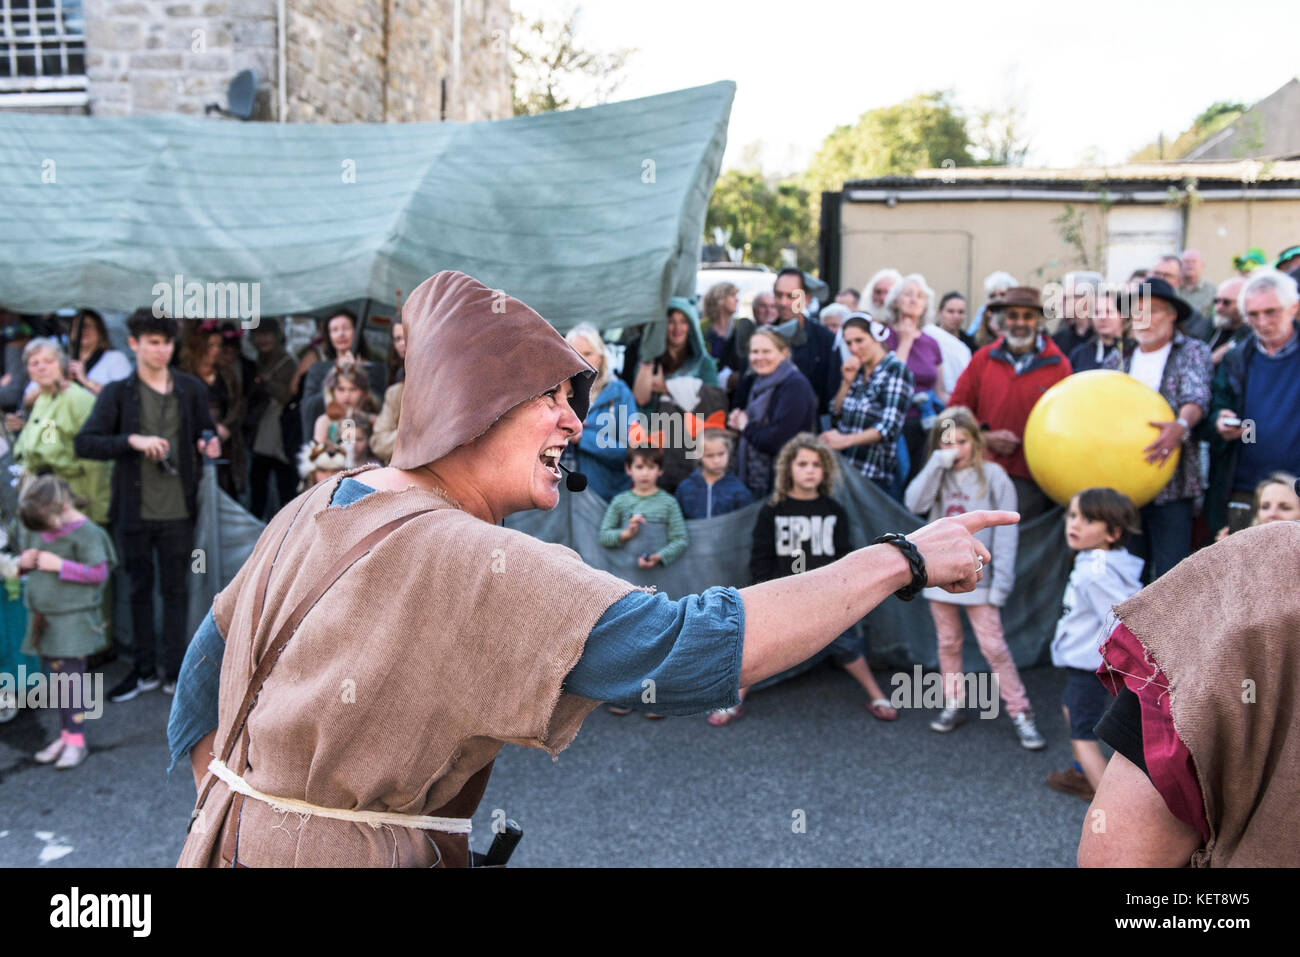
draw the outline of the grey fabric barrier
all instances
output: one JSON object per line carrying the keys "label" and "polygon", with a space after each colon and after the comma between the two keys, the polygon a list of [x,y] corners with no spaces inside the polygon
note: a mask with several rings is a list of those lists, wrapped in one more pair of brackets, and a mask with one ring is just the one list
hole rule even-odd
{"label": "grey fabric barrier", "polygon": [[[203,572],[199,574],[193,562],[190,569],[197,572],[191,578],[188,594],[188,637],[193,636],[210,609],[216,594],[230,582],[251,554],[265,525],[219,488],[215,466],[205,459],[198,494],[198,516],[195,528],[195,549],[202,550]],[[156,597],[156,607],[161,608],[161,599]]]}
{"label": "grey fabric barrier", "polygon": [[[575,495],[562,490],[559,504],[552,512],[528,511],[508,517],[506,524],[543,540],[571,546],[588,563],[638,585],[654,585],[674,600],[718,584],[743,587],[750,583],[749,564],[752,530],[760,504],[717,518],[687,521],[690,546],[676,562],[665,568],[640,570],[635,560],[640,553],[655,551],[666,539],[665,526],[648,525],[622,549],[606,549],[599,544],[598,531],[607,504],[590,490]],[[1001,615],[1009,647],[1020,668],[1046,663],[1073,557],[1064,542],[1064,511],[1058,507],[1020,526],[1016,585]],[[922,597],[907,603],[891,596],[862,621],[872,661],[892,667],[909,667],[916,663],[937,670],[937,640],[926,601]],[[911,532],[925,523],[857,473],[847,471],[836,497],[850,513],[854,546],[860,548],[885,531]],[[966,669],[986,670],[967,622]]]}

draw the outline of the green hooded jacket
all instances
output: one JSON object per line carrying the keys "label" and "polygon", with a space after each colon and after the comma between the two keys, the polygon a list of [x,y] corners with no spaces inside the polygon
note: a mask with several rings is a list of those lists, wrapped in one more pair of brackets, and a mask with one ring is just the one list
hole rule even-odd
{"label": "green hooded jacket", "polygon": [[[666,313],[675,310],[682,312],[688,319],[688,356],[677,370],[667,377],[690,376],[701,379],[704,385],[718,386],[716,365],[707,350],[701,330],[697,306],[689,299],[682,297],[674,297],[669,300]],[[639,411],[646,412],[657,407],[657,398],[653,397],[649,406],[641,406]]]}

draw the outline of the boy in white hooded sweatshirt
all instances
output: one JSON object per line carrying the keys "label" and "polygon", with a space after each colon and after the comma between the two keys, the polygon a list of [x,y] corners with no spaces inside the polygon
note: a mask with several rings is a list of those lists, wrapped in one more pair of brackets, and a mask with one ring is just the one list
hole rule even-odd
{"label": "boy in white hooded sweatshirt", "polygon": [[[961,613],[963,606],[982,652],[998,681],[998,690],[1022,746],[1035,751],[1047,745],[1035,725],[1029,699],[1003,634],[1000,612],[1014,586],[1018,530],[1013,524],[977,533],[976,537],[991,553],[991,562],[978,586],[970,593],[952,594],[939,588],[924,588],[937,632],[939,665],[944,677],[944,708],[929,727],[938,732],[950,732],[965,721]],[[927,515],[929,520],[981,509],[1017,509],[1016,488],[1001,465],[983,460],[985,445],[983,435],[972,413],[963,406],[946,407],[930,431],[928,462],[906,489],[903,502],[912,512]]]}
{"label": "boy in white hooded sweatshirt", "polygon": [[1074,766],[1047,774],[1047,784],[1053,789],[1091,801],[1107,764],[1093,729],[1113,699],[1096,673],[1102,662],[1100,646],[1109,634],[1108,620],[1112,608],[1138,592],[1144,562],[1123,548],[1129,536],[1139,531],[1139,514],[1131,499],[1112,488],[1090,488],[1077,493],[1069,503],[1066,519],[1067,546],[1077,553],[1063,600],[1063,607],[1051,648],[1053,664],[1067,671],[1063,707],[1070,729]]}

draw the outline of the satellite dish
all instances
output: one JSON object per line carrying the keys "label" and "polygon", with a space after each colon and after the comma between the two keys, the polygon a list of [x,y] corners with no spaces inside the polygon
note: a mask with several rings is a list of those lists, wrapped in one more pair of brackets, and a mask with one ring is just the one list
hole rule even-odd
{"label": "satellite dish", "polygon": [[243,120],[249,119],[253,113],[255,96],[258,78],[256,72],[251,69],[246,69],[238,73],[231,82],[228,89],[228,111]]}
{"label": "satellite dish", "polygon": [[254,109],[258,77],[254,69],[246,69],[239,72],[229,84],[227,96],[228,108],[223,108],[218,104],[208,104],[205,108],[205,114],[216,112],[226,116],[247,120],[251,117]]}

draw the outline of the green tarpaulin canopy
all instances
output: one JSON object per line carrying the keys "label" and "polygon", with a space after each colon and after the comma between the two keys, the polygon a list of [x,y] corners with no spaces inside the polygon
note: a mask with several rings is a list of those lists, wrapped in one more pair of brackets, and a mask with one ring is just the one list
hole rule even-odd
{"label": "green tarpaulin canopy", "polygon": [[584,320],[608,329],[661,318],[669,295],[692,295],[706,208],[723,155],[734,83],[720,83],[593,108],[480,123],[302,125],[227,122],[168,115],[124,118],[0,114],[0,305],[19,312],[43,312],[70,305],[127,311],[154,303],[157,283],[256,283],[261,315],[303,312],[362,297],[390,304],[440,269],[459,269],[530,304],[562,330]]}

